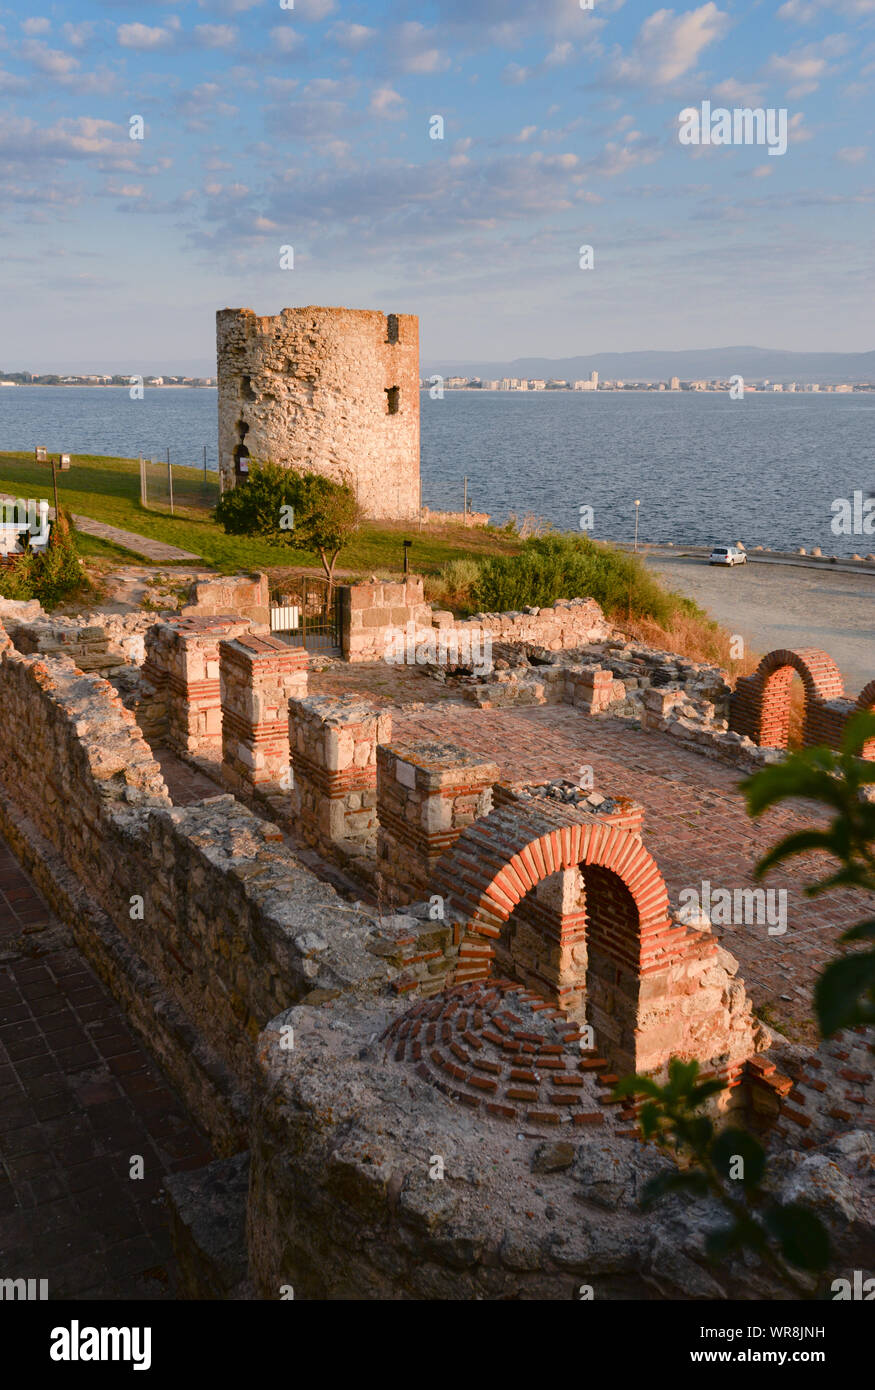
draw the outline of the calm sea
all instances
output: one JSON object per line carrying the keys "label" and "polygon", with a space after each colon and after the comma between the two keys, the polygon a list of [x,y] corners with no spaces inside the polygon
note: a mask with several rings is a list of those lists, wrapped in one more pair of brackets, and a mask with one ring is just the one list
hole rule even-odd
{"label": "calm sea", "polygon": [[[544,516],[563,529],[578,529],[581,506],[593,507],[595,536],[629,540],[634,528],[634,498],[640,498],[640,539],[708,544],[734,542],[783,548],[820,546],[826,555],[875,552],[875,535],[833,535],[831,505],[835,499],[875,493],[875,395],[752,394],[733,402],[727,394],[659,393],[487,393],[447,391],[441,401],[421,393],[423,502],[434,508],[462,509],[464,477],[468,478],[469,504],[501,522],[511,513]],[[209,468],[216,468],[216,391],[208,389],[147,389],[143,401],[131,401],[127,388],[0,387],[0,449],[31,449],[39,443],[54,451],[165,458],[168,446],[173,463],[201,465],[205,445]]]}

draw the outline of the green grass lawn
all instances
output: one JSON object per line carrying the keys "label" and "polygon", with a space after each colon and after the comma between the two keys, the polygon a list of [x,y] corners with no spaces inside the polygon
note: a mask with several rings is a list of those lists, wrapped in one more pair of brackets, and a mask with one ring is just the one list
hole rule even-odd
{"label": "green grass lawn", "polygon": [[[202,469],[173,466],[175,499],[180,502],[180,515],[146,509],[141,504],[138,460],[74,455],[70,471],[58,474],[59,500],[72,512],[180,547],[223,572],[260,568],[320,566],[319,556],[246,537],[228,536],[212,519],[209,508],[218,493],[216,474],[209,475],[205,491]],[[461,526],[432,528],[420,532],[414,523],[367,524],[340,556],[338,572],[401,572],[403,552],[402,539],[411,539],[410,566],[416,573],[435,573],[447,560],[474,555],[515,553],[521,544],[516,538],[492,531]],[[0,452],[0,492],[52,500],[51,468],[22,453]],[[146,563],[142,558],[80,533],[77,538],[81,554]]]}

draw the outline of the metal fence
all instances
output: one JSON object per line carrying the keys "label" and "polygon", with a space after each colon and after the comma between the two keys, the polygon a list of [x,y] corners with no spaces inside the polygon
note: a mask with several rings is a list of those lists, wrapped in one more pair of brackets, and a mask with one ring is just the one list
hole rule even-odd
{"label": "metal fence", "polygon": [[172,515],[192,513],[203,515],[215,507],[221,492],[221,481],[218,471],[175,464],[167,460],[140,458],[140,495],[142,507]]}
{"label": "metal fence", "polygon": [[270,609],[270,630],[292,645],[303,646],[309,651],[339,652],[341,645],[341,625],[340,590],[336,585],[331,593],[326,578],[299,573],[285,576],[271,588]]}

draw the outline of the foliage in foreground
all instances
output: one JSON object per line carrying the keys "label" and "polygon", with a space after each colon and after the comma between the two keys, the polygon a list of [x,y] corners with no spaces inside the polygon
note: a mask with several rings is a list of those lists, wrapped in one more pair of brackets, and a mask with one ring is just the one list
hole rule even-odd
{"label": "foliage in foreground", "polygon": [[[685,1167],[657,1176],[644,1190],[645,1207],[672,1191],[717,1198],[731,1220],[707,1238],[706,1249],[713,1260],[748,1249],[758,1254],[791,1290],[806,1295],[793,1270],[815,1273],[826,1268],[831,1253],[828,1236],[820,1220],[802,1204],[780,1204],[763,1189],[767,1161],[761,1144],[743,1129],[728,1126],[718,1132],[700,1109],[725,1086],[719,1081],[698,1082],[698,1063],[672,1060],[665,1087],[640,1074],[622,1079],[614,1095],[645,1097],[639,1116],[643,1139],[654,1139],[670,1148]],[[875,804],[863,795],[875,782],[875,762],[862,759],[863,748],[875,738],[875,713],[860,712],[847,723],[839,752],[823,747],[802,750],[746,779],[742,784],[750,814],[757,817],[769,807],[793,798],[804,798],[833,810],[827,828],[796,831],[774,845],[755,867],[757,877],[795,856],[820,851],[836,862],[805,891],[811,897],[839,887],[875,891]],[[820,1032],[825,1038],[844,1028],[875,1022],[875,949],[856,950],[829,963],[816,981],[814,999]],[[858,923],[841,937],[843,944],[875,943],[875,918]]]}
{"label": "foliage in foreground", "polygon": [[726,1085],[718,1080],[699,1081],[699,1063],[671,1060],[668,1081],[663,1087],[642,1074],[622,1079],[615,1088],[616,1096],[644,1096],[639,1118],[643,1139],[656,1141],[669,1149],[684,1166],[658,1175],[647,1184],[641,1201],[645,1209],[666,1195],[678,1192],[701,1198],[711,1196],[719,1202],[729,1219],[726,1224],[706,1236],[706,1252],[712,1261],[748,1250],[758,1255],[788,1288],[805,1297],[809,1291],[793,1270],[815,1273],[827,1268],[830,1257],[830,1241],[820,1220],[802,1204],[781,1203],[763,1188],[767,1159],[762,1145],[745,1130],[730,1125],[716,1131],[714,1122],[701,1110]]}
{"label": "foliage in foreground", "polygon": [[[760,878],[773,867],[801,854],[822,850],[838,863],[805,889],[807,896],[816,896],[835,888],[855,888],[875,893],[875,804],[861,794],[875,783],[875,762],[861,759],[864,745],[875,736],[875,713],[861,712],[847,722],[839,752],[821,746],[799,751],[782,762],[763,769],[742,783],[750,815],[758,816],[769,807],[793,798],[804,798],[824,806],[835,813],[826,828],[797,831],[777,843],[757,864],[755,874]],[[827,1037],[844,1028],[875,1023],[875,917],[860,922],[842,935],[841,943],[869,943],[869,950],[855,950],[828,964],[816,981],[814,1000],[821,1034]]]}

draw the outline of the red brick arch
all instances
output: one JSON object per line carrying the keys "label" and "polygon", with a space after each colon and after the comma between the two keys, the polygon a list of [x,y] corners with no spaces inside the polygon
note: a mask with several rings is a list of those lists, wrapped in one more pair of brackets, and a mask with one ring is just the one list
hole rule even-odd
{"label": "red brick arch", "polygon": [[810,747],[820,743],[833,743],[846,715],[845,711],[826,707],[829,703],[844,700],[844,686],[841,672],[831,657],[821,649],[806,648],[797,650],[777,649],[767,654],[752,675],[738,679],[731,703],[730,728],[747,736],[760,746],[786,749],[789,735],[791,684],[794,674],[801,676],[805,692],[805,714],[803,726],[803,744]]}
{"label": "red brick arch", "polygon": [[[560,802],[538,797],[534,802],[500,807],[470,826],[436,865],[434,890],[447,896],[463,923],[459,929],[459,961],[454,982],[483,978],[491,974],[494,948],[515,908],[539,882],[564,869],[580,867],[586,887],[586,943],[598,984],[594,1018],[589,997],[588,1014],[599,1045],[617,1068],[658,1067],[668,1058],[666,1019],[673,1009],[668,999],[670,968],[683,959],[713,955],[717,946],[711,937],[673,924],[666,885],[658,866],[638,834]],[[646,1010],[640,1004],[642,980],[651,975]]]}

